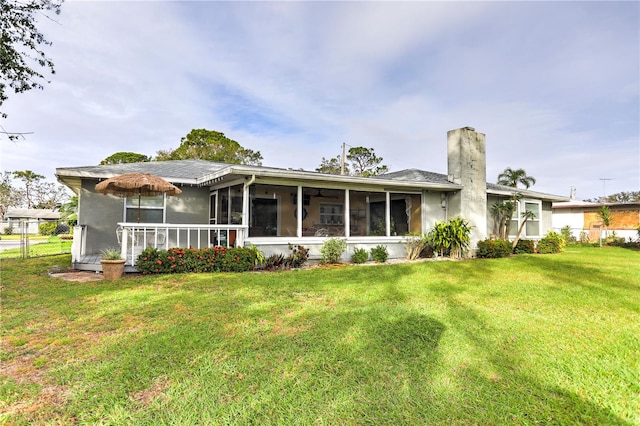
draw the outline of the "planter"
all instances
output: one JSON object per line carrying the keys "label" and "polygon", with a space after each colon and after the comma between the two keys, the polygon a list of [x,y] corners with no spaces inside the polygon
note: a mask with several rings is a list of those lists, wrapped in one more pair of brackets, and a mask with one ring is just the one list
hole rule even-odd
{"label": "planter", "polygon": [[115,280],[120,279],[124,272],[125,260],[106,260],[102,259],[101,262],[103,274],[105,280]]}

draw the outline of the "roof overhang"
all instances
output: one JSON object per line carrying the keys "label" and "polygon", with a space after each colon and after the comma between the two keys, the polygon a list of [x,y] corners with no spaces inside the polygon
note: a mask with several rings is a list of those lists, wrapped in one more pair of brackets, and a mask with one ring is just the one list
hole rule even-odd
{"label": "roof overhang", "polygon": [[344,175],[335,175],[295,170],[262,168],[253,166],[233,165],[198,179],[198,186],[210,186],[217,185],[238,179],[238,177],[249,178],[255,178],[259,180],[280,181],[316,187],[324,187],[345,188],[356,186],[381,188],[385,190],[414,189],[412,190],[426,189],[442,191],[455,191],[461,189],[462,185],[452,183],[412,182],[378,178],[374,179],[370,178]]}

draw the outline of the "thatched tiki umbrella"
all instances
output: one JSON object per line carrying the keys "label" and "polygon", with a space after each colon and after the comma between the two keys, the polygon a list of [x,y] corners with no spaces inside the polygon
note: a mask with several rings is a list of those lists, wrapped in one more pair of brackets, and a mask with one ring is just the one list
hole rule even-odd
{"label": "thatched tiki umbrella", "polygon": [[110,194],[122,197],[138,196],[138,224],[140,221],[140,196],[155,196],[164,194],[171,195],[176,195],[182,192],[179,188],[167,181],[157,176],[147,173],[126,173],[105,180],[97,184],[95,189],[102,194]]}

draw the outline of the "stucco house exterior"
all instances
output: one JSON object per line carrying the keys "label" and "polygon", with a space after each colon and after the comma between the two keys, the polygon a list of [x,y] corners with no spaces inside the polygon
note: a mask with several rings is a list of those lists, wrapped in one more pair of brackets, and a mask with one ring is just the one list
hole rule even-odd
{"label": "stucco house exterior", "polygon": [[604,227],[599,212],[602,206],[610,207],[611,222],[606,231],[610,236],[614,232],[617,237],[631,240],[638,238],[638,228],[640,224],[640,202],[616,203],[598,203],[586,202],[572,199],[564,202],[554,202],[552,224],[556,231],[568,226],[573,236],[579,241],[582,233],[591,242],[597,242],[602,235],[604,239]]}
{"label": "stucco house exterior", "polygon": [[[386,245],[391,259],[405,257],[404,241],[406,233],[427,233],[436,222],[459,216],[469,221],[472,227],[472,248],[478,241],[489,237],[493,228],[491,206],[512,196],[515,188],[486,183],[485,135],[469,127],[448,131],[448,171],[447,175],[416,169],[409,169],[370,178],[324,174],[308,171],[188,160],[60,168],[56,170],[57,179],[78,194],[78,226],[74,229],[73,262],[75,268],[99,270],[95,255],[103,248],[120,246],[131,267],[135,266],[136,255],[145,247],[207,247],[213,245],[254,245],[268,255],[275,253],[289,253],[288,244],[301,244],[310,249],[310,258],[319,258],[323,242],[332,237],[346,238],[348,248],[343,257],[348,260],[356,247],[368,249],[380,244]],[[137,218],[137,197],[123,199],[97,193],[94,186],[104,179],[129,172],[147,172],[161,177],[183,189],[177,196],[142,197],[140,223],[135,223]],[[518,189],[522,196],[512,228],[516,230],[521,211],[532,210],[537,216],[526,225],[524,238],[539,239],[552,227],[552,202],[567,201],[565,197]]]}

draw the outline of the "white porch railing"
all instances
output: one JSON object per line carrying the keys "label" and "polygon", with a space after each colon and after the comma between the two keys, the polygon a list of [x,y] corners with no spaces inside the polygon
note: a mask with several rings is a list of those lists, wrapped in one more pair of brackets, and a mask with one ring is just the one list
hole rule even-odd
{"label": "white porch railing", "polygon": [[206,248],[214,246],[223,246],[230,247],[243,245],[248,227],[241,225],[176,224],[140,223],[132,223],[120,222],[116,231],[121,250],[121,255],[134,267],[138,256],[146,248],[167,249],[171,247],[194,248]]}

